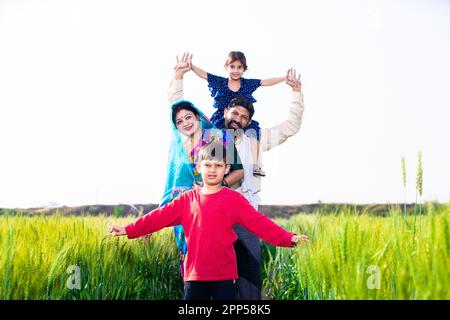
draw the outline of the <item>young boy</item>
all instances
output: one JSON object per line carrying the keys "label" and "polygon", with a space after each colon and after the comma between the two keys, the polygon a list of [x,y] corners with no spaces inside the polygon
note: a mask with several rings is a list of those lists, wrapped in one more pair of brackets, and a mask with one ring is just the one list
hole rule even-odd
{"label": "young boy", "polygon": [[111,225],[108,230],[109,234],[115,236],[127,235],[129,239],[137,238],[169,226],[183,225],[188,248],[185,260],[184,280],[185,284],[184,295],[185,300],[235,300],[234,280],[238,278],[236,258],[233,245],[237,238],[232,228],[236,223],[241,225],[270,244],[275,246],[292,247],[299,242],[308,241],[307,236],[294,234],[283,229],[267,217],[255,210],[247,200],[239,193],[221,185],[224,175],[230,170],[230,165],[226,163],[226,151],[222,143],[212,142],[202,147],[199,153],[198,170],[201,174],[204,183],[203,187],[196,188],[183,193],[166,205],[152,211],[136,221],[124,227]]}

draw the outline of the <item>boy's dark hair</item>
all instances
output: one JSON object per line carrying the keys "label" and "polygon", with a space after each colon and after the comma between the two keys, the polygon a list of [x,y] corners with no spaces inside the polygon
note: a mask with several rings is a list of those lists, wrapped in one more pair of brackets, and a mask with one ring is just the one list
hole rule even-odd
{"label": "boy's dark hair", "polygon": [[187,101],[182,101],[172,105],[172,120],[175,125],[176,125],[176,116],[179,111],[183,110],[187,110],[193,112],[195,116],[199,116],[199,112],[197,110],[193,105],[193,104]]}
{"label": "boy's dark hair", "polygon": [[240,61],[242,64],[244,68],[244,71],[246,71],[248,67],[247,66],[246,58],[244,54],[245,53],[243,53],[239,51],[232,51],[228,53],[227,58],[225,64],[225,66],[227,66],[233,62],[238,61]]}
{"label": "boy's dark hair", "polygon": [[198,154],[197,163],[199,163],[204,160],[214,160],[224,162],[225,164],[229,164],[228,158],[226,153],[226,149],[223,143],[215,141],[212,141],[202,146]]}
{"label": "boy's dark hair", "polygon": [[227,109],[237,106],[243,107],[249,111],[250,115],[250,119],[252,118],[255,112],[253,104],[248,98],[241,96],[237,96],[230,101],[227,107]]}

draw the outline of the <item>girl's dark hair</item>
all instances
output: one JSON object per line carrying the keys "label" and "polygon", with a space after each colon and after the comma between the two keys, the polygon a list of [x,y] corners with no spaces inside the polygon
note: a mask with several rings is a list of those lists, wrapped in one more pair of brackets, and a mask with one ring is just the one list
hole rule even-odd
{"label": "girl's dark hair", "polygon": [[190,102],[184,101],[183,102],[177,103],[172,106],[172,120],[175,126],[176,124],[176,116],[179,111],[183,110],[187,110],[193,112],[195,116],[199,117],[199,113],[197,110]]}
{"label": "girl's dark hair", "polygon": [[247,66],[246,58],[244,54],[245,53],[243,53],[239,51],[231,51],[227,56],[226,63],[225,61],[225,66],[227,66],[232,63],[236,61],[240,61],[242,64],[244,68],[244,71],[246,71],[248,67]]}

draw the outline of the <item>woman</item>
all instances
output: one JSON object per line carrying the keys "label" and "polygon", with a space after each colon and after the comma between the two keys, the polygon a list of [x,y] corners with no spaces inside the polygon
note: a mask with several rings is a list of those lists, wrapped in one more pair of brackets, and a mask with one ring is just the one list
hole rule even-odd
{"label": "woman", "polygon": [[[219,141],[223,143],[226,148],[228,161],[231,165],[230,173],[224,178],[223,185],[230,186],[242,179],[244,175],[244,171],[234,144],[234,138],[225,130],[221,130],[214,127],[207,117],[190,102],[185,100],[181,100],[173,104],[171,116],[173,132],[169,151],[168,168],[165,190],[160,206],[163,206],[179,195],[180,193],[202,184],[201,175],[197,172],[196,165],[196,160],[198,152],[202,146],[211,141]],[[183,276],[184,271],[183,266],[184,259],[187,249],[182,226],[174,226],[175,237],[180,257],[180,269]]]}

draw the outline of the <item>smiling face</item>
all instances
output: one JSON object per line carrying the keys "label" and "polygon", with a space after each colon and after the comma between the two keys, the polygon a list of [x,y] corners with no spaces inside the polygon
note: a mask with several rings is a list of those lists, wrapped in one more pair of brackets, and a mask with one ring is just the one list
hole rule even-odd
{"label": "smiling face", "polygon": [[186,136],[191,136],[200,129],[200,118],[193,113],[192,111],[184,109],[180,109],[182,110],[178,111],[175,117],[175,124],[180,133]]}
{"label": "smiling face", "polygon": [[229,63],[224,67],[226,67],[226,71],[228,75],[231,80],[239,80],[242,76],[245,71],[245,67],[241,61],[240,60],[236,60],[234,61]]}
{"label": "smiling face", "polygon": [[242,129],[248,126],[250,122],[250,113],[248,109],[244,107],[236,105],[230,108],[224,110],[225,125],[227,129],[236,129],[234,130]]}
{"label": "smiling face", "polygon": [[210,160],[202,160],[198,165],[198,170],[201,174],[204,184],[210,186],[216,186],[221,184],[224,177],[230,170],[230,165],[226,165],[223,161],[212,159]]}

